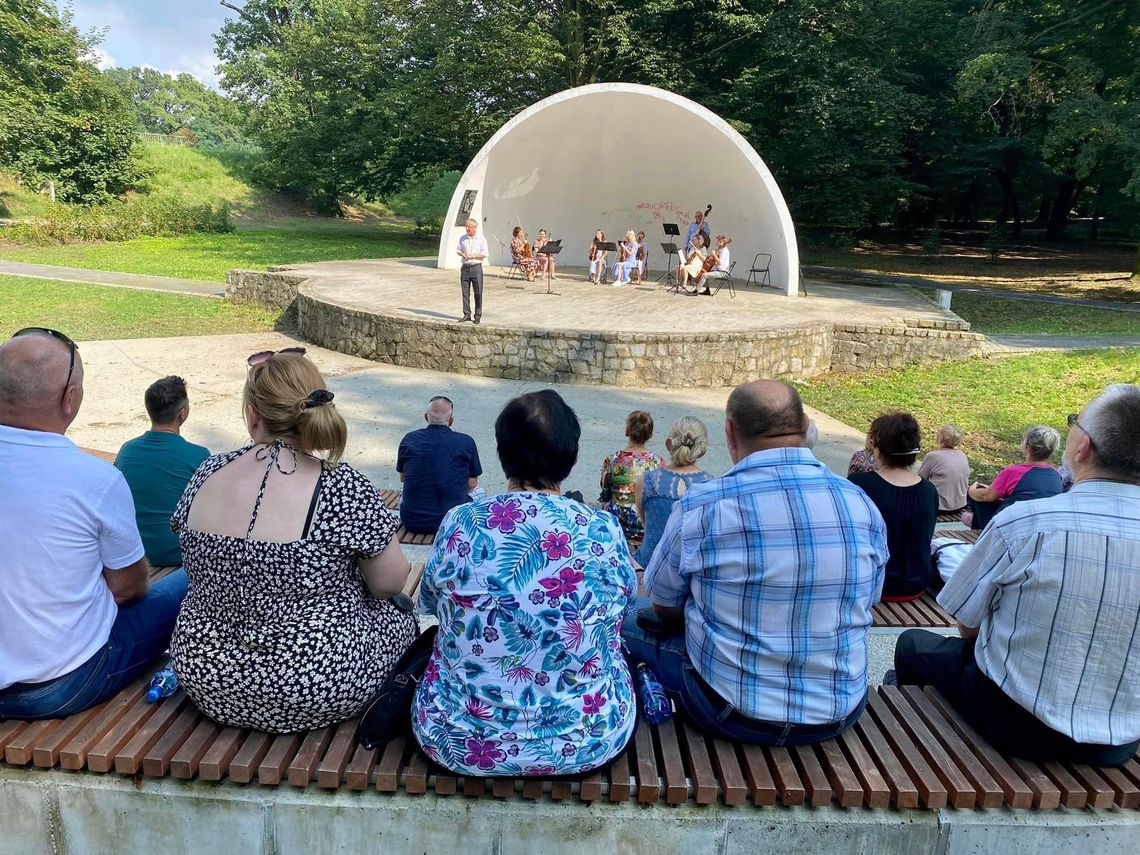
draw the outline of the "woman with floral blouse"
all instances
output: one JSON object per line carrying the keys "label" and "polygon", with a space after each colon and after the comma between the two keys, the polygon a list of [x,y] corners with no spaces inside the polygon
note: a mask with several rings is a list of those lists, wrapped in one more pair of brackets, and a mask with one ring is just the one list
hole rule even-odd
{"label": "woman with floral blouse", "polygon": [[454,508],[444,519],[421,584],[420,609],[438,616],[440,627],[429,663],[413,704],[413,732],[426,754],[441,766],[467,776],[544,776],[582,773],[604,766],[624,750],[636,724],[636,706],[630,672],[620,649],[620,628],[628,610],[631,614],[638,586],[624,538],[614,516],[560,495],[560,484],[576,462],[580,429],[578,418],[555,391],[547,390],[522,395],[507,404],[494,425],[499,457],[508,479],[508,492]]}

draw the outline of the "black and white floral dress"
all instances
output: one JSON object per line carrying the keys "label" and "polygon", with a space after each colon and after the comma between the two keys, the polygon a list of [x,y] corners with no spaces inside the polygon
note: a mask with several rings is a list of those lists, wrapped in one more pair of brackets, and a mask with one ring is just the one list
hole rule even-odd
{"label": "black and white floral dress", "polygon": [[[210,475],[251,449],[210,456],[195,473],[173,515],[171,525],[179,537],[190,586],[171,641],[171,656],[181,686],[205,714],[226,725],[283,733],[321,727],[358,715],[418,632],[414,616],[370,595],[356,566],[357,560],[376,556],[387,547],[400,522],[386,507],[369,479],[347,464],[323,467],[316,505],[305,536],[296,542],[273,543],[200,532],[187,527],[188,512],[197,492]],[[282,447],[278,443],[269,464],[274,466]]]}

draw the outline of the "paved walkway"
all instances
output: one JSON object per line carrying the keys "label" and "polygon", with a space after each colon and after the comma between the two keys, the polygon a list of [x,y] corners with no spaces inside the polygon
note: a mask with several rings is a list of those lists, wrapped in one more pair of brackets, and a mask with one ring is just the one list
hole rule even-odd
{"label": "paved walkway", "polygon": [[922,288],[930,288],[977,293],[996,298],[1020,300],[1136,312],[1140,313],[1140,284],[1134,286],[1136,293],[1136,302],[1129,303],[1117,301],[1066,297],[987,286],[971,283],[937,280],[920,276],[860,271],[834,267],[805,265],[801,268],[805,275],[818,276],[854,284],[860,283],[886,286],[905,285]]}
{"label": "paved walkway", "polygon": [[1098,337],[1034,334],[1004,334],[1002,335],[987,335],[985,349],[987,354],[999,355],[1005,353],[1091,349],[1114,347],[1140,348],[1140,337],[1136,336],[1115,337],[1111,336]]}
{"label": "paved walkway", "polygon": [[166,277],[26,263],[14,261],[0,260],[0,273],[27,277],[48,279],[88,284],[107,285],[144,290],[151,290],[199,296],[224,297],[224,285],[219,283]]}

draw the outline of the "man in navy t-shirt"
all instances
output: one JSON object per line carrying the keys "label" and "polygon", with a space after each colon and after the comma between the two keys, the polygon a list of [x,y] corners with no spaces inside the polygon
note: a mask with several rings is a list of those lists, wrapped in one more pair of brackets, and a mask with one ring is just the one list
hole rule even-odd
{"label": "man in navy t-shirt", "polygon": [[469,501],[469,493],[475,490],[482,470],[475,442],[470,436],[453,431],[453,403],[446,396],[435,396],[430,401],[425,414],[426,428],[410,432],[402,440],[399,447],[396,467],[404,486],[399,514],[405,526],[411,532],[432,533],[437,530],[443,517],[451,508]]}

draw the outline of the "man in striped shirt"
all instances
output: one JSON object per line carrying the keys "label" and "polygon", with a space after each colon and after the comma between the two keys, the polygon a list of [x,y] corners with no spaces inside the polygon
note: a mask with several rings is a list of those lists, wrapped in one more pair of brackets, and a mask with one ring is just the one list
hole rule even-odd
{"label": "man in striped shirt", "polygon": [[888,554],[884,519],[860,488],[832,474],[804,445],[808,421],[797,391],[777,381],[759,381],[735,388],[728,401],[725,433],[734,468],[720,478],[694,486],[677,501],[645,574],[645,585],[658,616],[684,619],[684,631],[663,635],[647,632],[644,610],[637,625],[622,629],[633,660],[647,662],[667,690],[697,725],[716,735],[757,744],[796,745],[827,740],[854,722],[863,711],[867,690],[867,632],[872,620],[871,607],[880,597]]}
{"label": "man in striped shirt", "polygon": [[1132,758],[1140,742],[1140,386],[1121,384],[1113,386],[1072,417],[1063,459],[1076,482],[1068,494],[1018,503],[995,518],[939,596],[939,603],[958,619],[962,638],[946,638],[920,629],[901,635],[894,656],[899,683],[935,686],[995,747],[1024,758],[1115,765]]}

